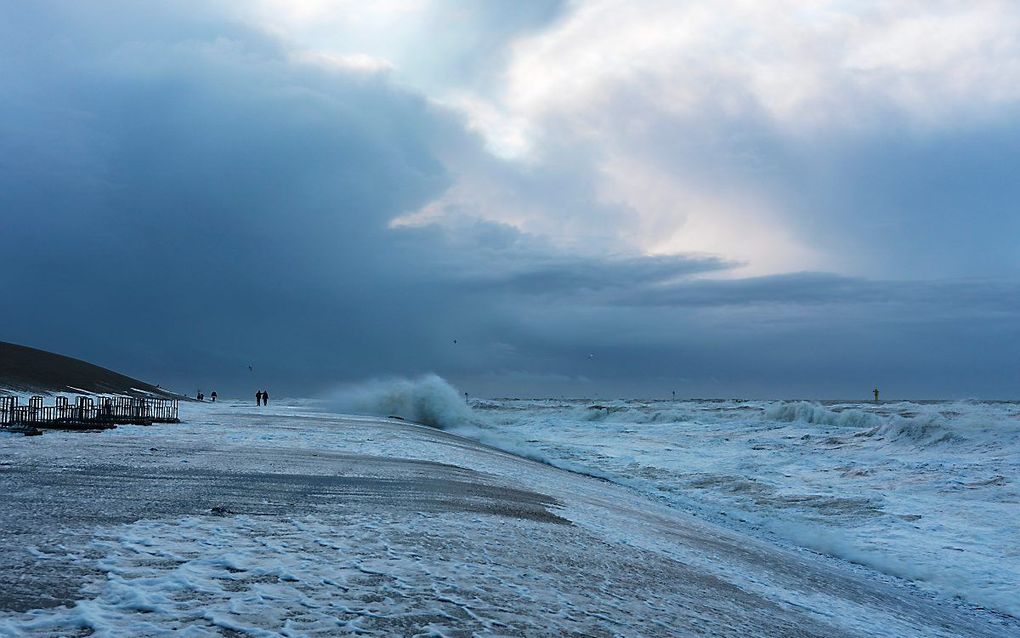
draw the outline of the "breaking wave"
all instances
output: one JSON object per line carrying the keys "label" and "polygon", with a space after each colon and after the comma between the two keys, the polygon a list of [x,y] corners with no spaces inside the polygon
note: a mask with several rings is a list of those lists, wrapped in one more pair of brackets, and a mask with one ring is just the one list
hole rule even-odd
{"label": "breaking wave", "polygon": [[436,374],[427,374],[414,379],[398,378],[373,380],[343,387],[334,394],[329,401],[338,411],[376,416],[398,416],[403,419],[443,430],[481,425],[481,420],[468,405],[457,389]]}
{"label": "breaking wave", "polygon": [[440,376],[431,373],[415,378],[399,378],[379,379],[341,387],[326,401],[329,406],[339,412],[385,417],[398,416],[405,420],[462,436],[510,454],[568,471],[603,480],[626,484],[620,477],[591,466],[546,454],[520,438],[492,427],[490,421],[476,412],[467,403],[460,391]]}
{"label": "breaking wave", "polygon": [[926,445],[933,445],[964,442],[968,439],[957,432],[944,420],[934,415],[907,419],[894,417],[866,434],[891,441],[895,441]]}
{"label": "breaking wave", "polygon": [[840,411],[830,410],[816,403],[802,402],[786,402],[773,405],[765,409],[765,417],[772,420],[790,422],[798,421],[806,423],[841,427],[862,428],[877,427],[882,424],[881,417],[856,409],[851,409]]}
{"label": "breaking wave", "polygon": [[977,409],[964,416],[952,409],[948,410],[942,407],[926,409],[916,404],[905,404],[900,414],[877,414],[859,409],[831,410],[817,403],[801,402],[784,402],[766,406],[763,415],[765,419],[783,422],[795,422],[860,430],[852,435],[856,438],[921,447],[948,445],[968,445],[978,447],[1016,446],[1020,437],[1020,424],[1015,419],[1003,420],[1001,415],[984,415]]}
{"label": "breaking wave", "polygon": [[[435,374],[411,379],[384,379],[346,387],[333,396],[337,411],[400,417],[472,439],[503,452],[624,485],[706,518],[864,565],[884,573],[913,580],[980,605],[1017,615],[1015,560],[1002,569],[1004,551],[1015,544],[1009,529],[1000,523],[1017,500],[1016,451],[1020,449],[1020,404],[955,402],[845,403],[745,401],[686,401],[555,399],[466,400],[460,391]],[[976,541],[974,524],[989,531]]]}
{"label": "breaking wave", "polygon": [[658,409],[647,406],[632,407],[634,406],[611,404],[605,405],[595,405],[578,407],[573,410],[574,417],[579,421],[598,422],[606,421],[623,423],[644,424],[656,424],[677,423],[691,419],[692,415],[690,411],[678,409]]}

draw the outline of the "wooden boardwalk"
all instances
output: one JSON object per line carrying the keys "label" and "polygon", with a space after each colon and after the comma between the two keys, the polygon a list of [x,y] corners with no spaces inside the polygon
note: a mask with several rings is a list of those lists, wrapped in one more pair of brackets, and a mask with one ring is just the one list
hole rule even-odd
{"label": "wooden boardwalk", "polygon": [[27,405],[20,405],[17,396],[0,396],[0,427],[19,430],[50,429],[89,430],[114,428],[119,424],[133,424],[150,425],[156,423],[179,423],[179,408],[177,399],[162,399],[127,397],[98,397],[78,396],[74,404],[70,404],[67,397],[59,396],[54,399],[54,405],[46,406],[42,396],[31,396]]}

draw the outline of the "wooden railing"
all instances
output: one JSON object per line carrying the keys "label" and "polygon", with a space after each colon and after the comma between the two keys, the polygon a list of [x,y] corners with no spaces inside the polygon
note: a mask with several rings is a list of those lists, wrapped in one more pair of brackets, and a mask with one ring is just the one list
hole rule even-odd
{"label": "wooden railing", "polygon": [[0,396],[0,426],[31,426],[39,428],[95,428],[112,427],[119,424],[179,423],[179,409],[178,400],[128,397],[95,397],[79,396],[73,405],[63,396],[56,396],[54,406],[45,406],[41,396],[31,396],[27,405],[20,405],[17,396]]}

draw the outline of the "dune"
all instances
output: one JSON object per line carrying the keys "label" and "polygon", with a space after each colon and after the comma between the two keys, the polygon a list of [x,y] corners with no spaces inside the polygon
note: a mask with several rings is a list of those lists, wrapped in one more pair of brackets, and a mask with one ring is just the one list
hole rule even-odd
{"label": "dune", "polygon": [[137,396],[151,396],[178,399],[178,395],[139,380],[81,360],[25,346],[0,341],[0,389],[22,392],[75,392],[104,393]]}

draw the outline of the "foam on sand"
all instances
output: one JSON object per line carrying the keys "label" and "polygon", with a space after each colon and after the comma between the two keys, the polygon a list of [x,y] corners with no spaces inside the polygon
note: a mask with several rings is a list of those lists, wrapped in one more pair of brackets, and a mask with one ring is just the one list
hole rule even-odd
{"label": "foam on sand", "polygon": [[454,387],[433,374],[416,379],[381,380],[343,390],[332,407],[376,415],[397,414],[551,466],[610,481],[766,537],[824,553],[957,596],[971,602],[1020,617],[1020,604],[1014,592],[1020,585],[1020,558],[1010,551],[1020,530],[1010,523],[1009,507],[1020,495],[1012,478],[1020,468],[1020,423],[1009,404],[954,403],[950,404],[824,404],[813,402],[700,402],[582,401],[475,401],[473,410]]}
{"label": "foam on sand", "polygon": [[[22,540],[0,555],[3,571],[21,574],[0,592],[0,634],[18,636],[215,635],[234,632],[258,636],[362,634],[371,635],[678,635],[838,637],[891,635],[995,637],[1020,633],[1020,624],[875,572],[802,550],[785,548],[688,514],[640,492],[529,461],[440,430],[387,419],[331,415],[310,404],[278,402],[258,411],[246,402],[184,405],[183,424],[164,427],[125,426],[93,437],[57,433],[43,446],[25,438],[9,441],[0,482],[5,493],[20,495],[0,511],[1,528]],[[608,433],[619,425],[609,421],[573,425],[569,437],[597,425],[597,439],[610,444]],[[48,592],[53,601],[13,608],[12,594]],[[486,411],[487,427],[500,434],[495,415]],[[761,431],[783,430],[771,421]]]}
{"label": "foam on sand", "polygon": [[489,426],[485,436],[499,446],[499,437],[513,437],[524,442],[548,463],[604,477],[684,509],[762,537],[828,554],[981,606],[1020,617],[1020,558],[1014,548],[1020,533],[1014,509],[1020,494],[1020,405],[1009,403],[954,402],[881,404],[744,401],[601,401],[595,410],[590,401],[510,400],[479,403]]}

